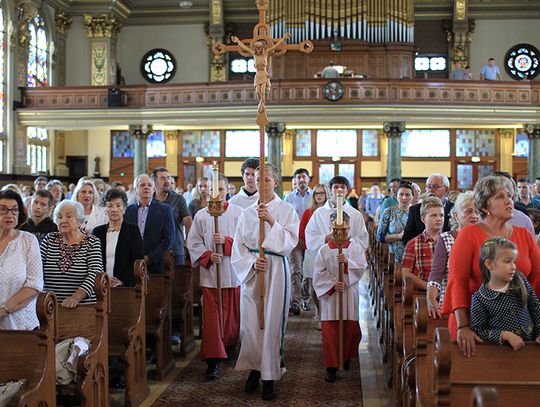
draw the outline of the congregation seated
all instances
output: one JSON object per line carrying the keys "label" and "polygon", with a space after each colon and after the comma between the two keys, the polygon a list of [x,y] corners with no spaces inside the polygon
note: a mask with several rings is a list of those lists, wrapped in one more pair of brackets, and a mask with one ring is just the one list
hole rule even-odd
{"label": "congregation seated", "polygon": [[190,212],[193,219],[198,211],[203,208],[207,206],[208,194],[208,178],[203,177],[198,179],[197,183],[196,188],[193,189],[192,194],[193,199],[191,201],[188,206]]}
{"label": "congregation seated", "polygon": [[501,236],[511,241],[516,245],[519,255],[516,261],[516,267],[527,279],[536,293],[540,292],[540,250],[536,244],[533,235],[524,228],[510,225],[514,213],[513,206],[514,187],[512,182],[505,177],[495,176],[487,176],[478,181],[474,190],[474,201],[484,221],[475,225],[471,225],[462,230],[456,239],[450,255],[449,264],[448,282],[442,308],[442,315],[449,315],[449,321],[448,326],[453,339],[457,338],[459,347],[464,354],[471,357],[475,352],[476,344],[480,339],[471,328],[469,311],[473,292],[479,289],[482,283],[482,276],[479,259],[480,249],[486,240],[495,236]]}
{"label": "congregation seated", "polygon": [[26,221],[26,215],[21,195],[9,190],[0,192],[0,303],[0,330],[32,330],[40,324],[36,314],[36,298],[39,291],[43,289],[43,277],[41,260],[39,254],[39,245],[36,237],[29,233],[15,229]]}
{"label": "congregation seated", "polygon": [[104,268],[111,278],[111,283],[112,287],[123,286],[127,286],[131,287],[135,285],[133,270],[135,260],[144,258],[144,250],[143,243],[138,226],[124,222],[124,215],[127,205],[127,196],[125,192],[114,188],[107,191],[104,197],[105,207],[109,221],[108,224],[99,226],[94,229],[93,234],[100,240],[101,251]]}
{"label": "congregation seated", "polygon": [[91,179],[81,178],[77,184],[72,196],[71,200],[81,203],[84,209],[84,215],[83,228],[89,235],[95,227],[107,223],[107,216],[100,204],[99,194],[94,184]]}
{"label": "congregation seated", "polygon": [[54,220],[58,227],[59,231],[48,234],[41,244],[41,255],[43,264],[44,284],[45,290],[55,291],[59,302],[63,307],[74,308],[79,304],[93,304],[96,300],[94,289],[94,285],[97,274],[103,272],[103,265],[99,239],[92,235],[87,235],[81,228],[85,219],[83,206],[78,202],[63,200],[56,208],[54,212]]}
{"label": "congregation seated", "polygon": [[51,193],[53,197],[53,201],[52,208],[54,211],[55,206],[64,199],[64,188],[63,184],[60,180],[54,179],[55,180],[51,180],[46,184],[45,189]]}
{"label": "congregation seated", "polygon": [[34,234],[40,243],[48,233],[55,232],[58,230],[56,225],[50,215],[53,205],[53,196],[47,189],[42,189],[35,192],[31,198],[31,203],[30,210],[31,216],[19,229]]}

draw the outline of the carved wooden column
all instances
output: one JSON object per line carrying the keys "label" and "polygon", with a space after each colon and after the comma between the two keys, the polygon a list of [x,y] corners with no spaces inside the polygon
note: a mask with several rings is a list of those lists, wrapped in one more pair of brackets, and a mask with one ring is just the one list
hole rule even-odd
{"label": "carved wooden column", "polygon": [[401,137],[405,129],[405,122],[385,122],[383,125],[383,130],[386,134],[388,141],[387,172],[386,180],[388,185],[390,185],[390,179],[401,177]]}
{"label": "carved wooden column", "polygon": [[267,158],[268,162],[276,166],[279,172],[279,182],[276,192],[280,197],[282,193],[282,184],[281,180],[282,168],[282,138],[286,128],[285,124],[281,122],[270,122],[265,126],[265,130],[268,137],[268,147]]}
{"label": "carved wooden column", "polygon": [[528,174],[530,180],[534,180],[536,177],[540,176],[540,123],[533,124],[524,124],[524,130],[527,135],[529,139]]}
{"label": "carved wooden column", "polygon": [[134,139],[134,178],[143,173],[147,173],[148,169],[147,142],[148,137],[153,131],[151,125],[129,125],[129,131]]}
{"label": "carved wooden column", "polygon": [[512,154],[514,150],[515,140],[514,142],[515,133],[515,129],[502,128],[504,129],[498,129],[499,141],[500,148],[499,163],[499,170],[509,172],[507,173],[513,174],[513,158]]}
{"label": "carved wooden column", "polygon": [[474,20],[469,20],[468,15],[468,0],[454,0],[453,21],[445,21],[444,28],[447,34],[447,38],[449,45],[449,54],[450,68],[452,69],[455,63],[461,63],[463,68],[469,64],[470,57],[469,56],[470,45],[475,28],[475,24]]}
{"label": "carved wooden column", "polygon": [[117,61],[116,54],[117,36],[121,28],[121,26],[117,18],[111,14],[102,14],[98,15],[84,15],[83,22],[87,29],[87,35],[90,40],[91,64],[91,86],[105,86],[116,85],[116,67]]}
{"label": "carved wooden column", "polygon": [[57,31],[55,50],[52,58],[55,69],[53,70],[56,74],[56,86],[65,86],[66,82],[66,51],[67,35],[72,23],[72,19],[61,9],[57,9],[55,13],[55,19],[56,33]]}
{"label": "carved wooden column", "polygon": [[[223,40],[224,32],[223,5],[223,0],[210,0],[210,13],[208,37],[209,45],[215,42]],[[227,54],[217,55],[213,54],[210,49],[210,59],[211,63],[210,70],[210,82],[226,82],[226,68]]]}
{"label": "carved wooden column", "polygon": [[169,131],[165,131],[166,147],[166,167],[171,175],[176,177],[178,174],[178,142],[179,130],[171,130]]}

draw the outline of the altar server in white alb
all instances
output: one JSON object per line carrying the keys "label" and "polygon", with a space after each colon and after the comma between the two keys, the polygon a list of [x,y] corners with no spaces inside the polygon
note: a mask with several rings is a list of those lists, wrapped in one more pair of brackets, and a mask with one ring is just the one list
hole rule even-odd
{"label": "altar server in white alb", "polygon": [[[344,369],[348,370],[350,359],[358,357],[358,348],[361,338],[361,333],[359,323],[359,312],[358,308],[359,298],[358,283],[367,267],[364,251],[359,244],[351,240],[346,241],[343,245],[342,255],[338,255],[338,244],[331,240],[321,247],[316,258],[313,277],[313,285],[320,304],[323,352],[324,365],[326,369],[326,381],[331,383],[335,382],[339,363],[339,291],[343,291],[343,347]],[[343,281],[339,283],[339,263],[343,263]],[[348,223],[348,215],[344,212],[344,221]],[[334,212],[331,216],[332,222],[335,218]]]}
{"label": "altar server in white alb", "polygon": [[242,163],[241,170],[242,178],[244,182],[244,186],[241,187],[240,191],[229,199],[229,203],[239,206],[244,209],[250,206],[258,201],[259,195],[257,189],[257,185],[255,177],[255,172],[259,165],[259,159],[255,158],[248,158]]}
{"label": "altar server in white alb", "polygon": [[[272,164],[265,164],[264,191],[260,194],[262,202],[253,205],[245,209],[239,220],[234,239],[232,258],[233,267],[242,285],[242,305],[241,314],[243,330],[242,343],[236,367],[237,370],[251,370],[250,374],[245,384],[245,391],[252,394],[258,388],[260,379],[263,379],[263,400],[271,400],[275,398],[273,385],[275,380],[279,380],[284,372],[284,338],[288,314],[290,294],[290,272],[287,257],[297,244],[299,220],[295,210],[291,205],[282,201],[274,191],[278,184],[278,171]],[[260,277],[265,277],[264,308],[264,329],[260,329],[258,317],[260,304],[259,297]],[[259,218],[265,221],[265,236],[262,245],[265,251],[264,259],[259,258]]]}
{"label": "altar server in white alb", "polygon": [[[315,211],[308,224],[305,232],[307,249],[311,251],[311,254],[315,257],[322,246],[330,241],[332,237],[330,215],[336,211],[337,195],[338,191],[342,190],[345,197],[347,196],[350,190],[350,184],[347,178],[338,175],[333,177],[329,182],[330,197],[327,201],[324,206]],[[343,206],[343,210],[349,217],[350,230],[349,231],[350,239],[361,246],[364,251],[368,249],[369,239],[364,220],[363,215],[345,201]]]}
{"label": "altar server in white alb", "polygon": [[[206,374],[207,379],[214,379],[219,377],[221,360],[233,356],[239,334],[240,312],[240,291],[238,279],[231,266],[231,255],[234,235],[239,217],[243,210],[239,207],[225,201],[228,183],[227,178],[219,173],[218,188],[218,196],[224,203],[224,212],[218,219],[219,233],[215,233],[214,219],[209,213],[207,207],[197,212],[188,236],[187,243],[191,258],[195,265],[200,264],[200,285],[202,292],[203,327],[202,332],[201,359],[207,361],[208,367]],[[224,334],[221,338],[218,310],[218,301],[216,264],[220,264],[223,319],[224,323]],[[216,252],[215,248],[216,243],[222,245],[222,253]]]}

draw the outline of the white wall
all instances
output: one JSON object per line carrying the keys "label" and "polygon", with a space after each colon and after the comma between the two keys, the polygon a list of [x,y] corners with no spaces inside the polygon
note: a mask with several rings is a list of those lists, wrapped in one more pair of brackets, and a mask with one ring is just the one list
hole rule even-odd
{"label": "white wall", "polygon": [[68,33],[66,51],[66,86],[90,86],[91,80],[91,71],[90,48],[89,42],[86,35],[86,29],[82,24],[82,17],[74,15],[71,28]]}
{"label": "white wall", "polygon": [[471,45],[470,53],[471,69],[474,74],[475,79],[479,79],[479,75],[482,67],[490,57],[494,58],[501,71],[502,80],[511,80],[504,68],[504,58],[507,51],[513,46],[522,43],[528,43],[540,49],[540,32],[539,27],[540,19],[532,20],[476,20],[476,26]]}
{"label": "white wall", "polygon": [[209,82],[209,48],[206,42],[206,36],[204,32],[204,25],[177,25],[125,27],[121,30],[118,40],[117,58],[127,85],[146,83],[140,72],[140,60],[146,52],[154,48],[164,48],[171,52],[177,61],[177,71],[175,77],[168,83]]}

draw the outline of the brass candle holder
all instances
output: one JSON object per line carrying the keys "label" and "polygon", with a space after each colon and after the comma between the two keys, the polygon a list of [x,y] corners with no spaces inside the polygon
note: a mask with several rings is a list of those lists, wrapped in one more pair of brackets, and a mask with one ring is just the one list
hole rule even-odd
{"label": "brass candle holder", "polygon": [[335,222],[337,221],[333,221],[332,226],[332,239],[335,243],[339,245],[343,245],[349,238],[349,223],[344,220],[342,224],[340,225]]}

